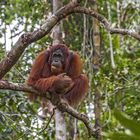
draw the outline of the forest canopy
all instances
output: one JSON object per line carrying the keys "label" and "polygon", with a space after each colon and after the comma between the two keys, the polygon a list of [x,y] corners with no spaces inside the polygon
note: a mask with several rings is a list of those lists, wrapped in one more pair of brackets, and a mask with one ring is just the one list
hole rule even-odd
{"label": "forest canopy", "polygon": [[[56,104],[56,108],[64,112],[67,131],[66,134],[67,139],[74,139],[73,136],[80,138],[81,140],[88,139],[105,140],[109,139],[114,140],[118,139],[123,140],[130,139],[139,140],[140,136],[139,132],[140,128],[140,101],[140,42],[140,4],[139,0],[112,0],[106,1],[98,0],[85,0],[81,1],[75,0],[54,1],[46,0],[26,0],[22,1],[18,0],[4,0],[0,2],[0,88],[0,139],[9,140],[17,139],[18,140],[22,140],[31,139],[29,140],[57,139],[56,137],[55,116],[48,114],[44,120],[40,116],[40,101],[30,102],[26,94],[29,92],[39,95],[38,91],[26,85],[32,65],[37,55],[42,51],[46,49],[53,44],[55,36],[53,32],[57,33],[59,31],[54,27],[59,26],[60,29],[58,40],[61,39],[67,45],[69,49],[79,53],[83,63],[83,71],[88,77],[89,83],[88,94],[84,100],[77,109],[72,108],[59,100],[60,104]],[[46,99],[50,100],[52,95],[44,93]],[[58,7],[59,10],[55,10],[55,6]],[[74,117],[76,121],[71,121]]]}

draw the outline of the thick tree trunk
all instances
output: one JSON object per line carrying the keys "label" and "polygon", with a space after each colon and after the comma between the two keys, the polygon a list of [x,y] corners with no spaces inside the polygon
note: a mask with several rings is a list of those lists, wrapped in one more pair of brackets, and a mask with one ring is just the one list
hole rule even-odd
{"label": "thick tree trunk", "polygon": [[[93,65],[93,70],[95,76],[98,71],[99,71],[100,65],[100,29],[98,19],[97,21],[94,17],[93,22],[93,32],[94,30],[93,39],[94,46],[93,57],[92,61]],[[101,125],[100,118],[101,110],[101,106],[100,102],[101,94],[99,89],[99,85],[96,85],[95,88],[94,106],[95,120],[95,125],[96,133],[95,131],[96,135],[95,133],[96,137],[96,140],[100,140],[102,139],[101,136]],[[97,6],[96,2],[95,2],[93,7],[96,12],[98,12]]]}
{"label": "thick tree trunk", "polygon": [[[55,119],[56,133],[55,138],[56,136],[56,140],[66,140],[66,126],[65,117],[63,113],[57,109],[55,111]],[[63,43],[62,39],[61,24],[62,23],[58,23],[53,29],[53,45],[61,44]],[[61,0],[53,0],[53,13],[57,12],[56,11],[62,7],[62,5],[63,5]]]}
{"label": "thick tree trunk", "polygon": [[[63,43],[62,38],[61,25],[60,21],[53,29],[53,43],[54,45],[58,44],[62,44]],[[63,6],[63,4],[61,0],[53,0],[53,13],[54,13]]]}
{"label": "thick tree trunk", "polygon": [[57,109],[55,111],[55,123],[56,129],[55,127],[56,131],[56,136],[55,134],[56,140],[66,140],[66,126],[65,117],[63,113]]}

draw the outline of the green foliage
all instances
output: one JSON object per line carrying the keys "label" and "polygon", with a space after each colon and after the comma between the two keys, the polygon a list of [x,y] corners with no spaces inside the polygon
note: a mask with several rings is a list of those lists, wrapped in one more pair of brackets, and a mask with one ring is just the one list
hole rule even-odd
{"label": "green foliage", "polygon": [[117,139],[122,140],[140,140],[140,134],[139,132],[140,128],[140,124],[138,122],[131,119],[123,113],[119,112],[121,111],[115,110],[114,111],[114,115],[116,119],[117,119],[127,132],[127,134],[124,130],[124,132],[114,132],[108,135],[107,136],[112,140],[119,140]]}
{"label": "green foliage", "polygon": [[[102,129],[105,134],[109,135],[111,139],[116,140],[126,139],[129,140],[139,140],[140,134],[139,136],[140,108],[140,42],[128,36],[111,35],[112,39],[113,51],[116,68],[114,70],[111,66],[108,32],[101,26],[100,30],[101,38],[101,45],[100,70],[94,75],[93,75],[91,59],[92,59],[92,52],[94,48],[93,43],[93,37],[92,18],[88,16],[85,16],[85,22],[83,14],[73,14],[63,19],[63,31],[65,34],[65,41],[71,49],[77,51],[80,53],[84,63],[84,71],[89,77],[90,84],[89,93],[86,99],[79,108],[80,112],[84,113],[88,115],[91,123],[94,125],[95,121],[93,103],[94,105],[94,96],[95,88],[98,86],[101,96],[101,104],[102,110],[101,117]],[[46,118],[40,128],[40,120],[38,120],[37,112],[40,105],[38,101],[34,103],[30,103],[24,93],[12,91],[0,90],[0,139],[9,140],[18,139],[16,140],[39,139],[55,139],[55,129],[53,119],[45,130],[41,132],[46,125],[50,116]],[[0,2],[0,60],[6,56],[7,50],[7,46],[13,47],[13,45],[18,38],[23,32],[32,31],[35,29],[40,27],[44,19],[51,10],[51,5],[50,1],[34,0],[4,0]],[[17,63],[4,78],[5,79],[17,83],[25,83],[35,57],[42,50],[47,48],[47,46],[51,44],[52,40],[49,33],[47,36],[36,42],[28,46],[28,47]],[[121,6],[121,16],[125,14],[120,24],[121,28],[126,28],[140,32],[139,23],[139,19],[140,11],[136,2],[131,1],[127,2],[122,1]],[[111,12],[111,20],[112,26],[118,26],[118,21],[116,5],[118,1],[114,0],[109,0]],[[97,2],[100,15],[101,14],[108,18],[107,1],[99,0]],[[81,140],[88,139],[88,132],[82,122],[78,121],[79,135],[80,133]],[[124,111],[132,119],[129,119],[119,112],[115,110],[114,115],[111,113],[114,108]],[[86,7],[92,8],[93,3],[87,3]],[[84,31],[86,31],[86,36],[85,43],[83,40]],[[82,1],[80,5],[85,6],[85,1]],[[102,138],[108,139],[106,135]],[[70,2],[66,0],[65,3]],[[8,40],[4,41],[6,37]],[[124,133],[128,131],[130,133]]]}

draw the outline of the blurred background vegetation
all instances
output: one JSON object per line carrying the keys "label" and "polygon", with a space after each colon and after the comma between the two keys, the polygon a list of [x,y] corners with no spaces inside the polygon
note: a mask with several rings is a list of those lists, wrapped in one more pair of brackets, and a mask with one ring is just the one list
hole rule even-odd
{"label": "blurred background vegetation", "polygon": [[[100,27],[101,50],[100,51],[100,68],[96,74],[93,74],[92,63],[92,52],[94,49],[94,41],[93,37],[94,33],[93,22],[93,18],[87,15],[79,14],[74,14],[69,16],[63,20],[63,31],[65,43],[72,49],[80,53],[84,63],[84,72],[88,75],[90,83],[89,93],[85,100],[80,106],[79,111],[88,115],[93,126],[95,121],[94,110],[94,97],[95,89],[97,85],[101,95],[100,103],[101,105],[101,112],[100,116],[102,129],[104,135],[103,138],[105,140],[112,136],[112,139],[116,139],[115,134],[124,134],[129,136],[123,138],[128,140],[128,137],[133,135],[136,140],[140,139],[140,136],[135,136],[136,132],[130,129],[135,123],[140,124],[140,42],[133,38],[128,36],[116,35],[111,35],[111,41],[108,33],[104,28]],[[45,131],[40,132],[47,124],[49,117],[42,121],[38,118],[37,112],[40,106],[39,102],[33,103],[29,102],[26,96],[26,93],[4,90],[0,90],[0,140],[35,140],[42,140],[44,136],[49,140],[53,140],[55,135],[55,129],[53,119]],[[50,0],[0,0],[0,60],[3,59],[22,33],[32,31],[42,25],[46,18],[48,18],[52,10],[52,5]],[[98,12],[108,19],[112,24],[113,27],[124,28],[140,33],[140,4],[139,0],[107,0],[97,0]],[[38,52],[47,48],[52,42],[51,33],[40,40],[30,45],[26,50],[18,62],[3,79],[17,83],[25,83],[30,70],[32,63]],[[88,134],[86,129],[82,122],[78,121],[78,129],[81,140],[88,139]],[[112,68],[110,54],[110,42],[112,45],[115,68]],[[82,0],[80,5],[88,7],[92,9],[92,2],[90,1]],[[124,112],[133,122],[130,121],[130,126],[125,125],[121,122],[129,121],[120,112]],[[114,115],[114,108],[120,110]],[[64,0],[64,5],[70,1]],[[119,113],[120,118],[116,117]],[[123,121],[117,121],[122,119],[125,118]],[[140,128],[137,124],[136,129]],[[114,133],[110,136],[110,132]]]}

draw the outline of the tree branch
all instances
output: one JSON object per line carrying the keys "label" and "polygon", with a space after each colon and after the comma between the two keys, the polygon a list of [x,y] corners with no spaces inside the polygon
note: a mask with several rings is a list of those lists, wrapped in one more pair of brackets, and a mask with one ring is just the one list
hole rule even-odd
{"label": "tree branch", "polygon": [[111,27],[111,25],[107,19],[103,16],[98,13],[97,14],[94,10],[90,10],[90,9],[78,6],[79,7],[75,7],[73,11],[74,12],[79,13],[83,13],[91,16],[97,19],[97,21],[98,19],[101,24],[102,22],[102,24],[106,30],[110,32],[112,34],[117,34],[128,35],[135,38],[136,39],[140,41],[140,36],[139,34],[135,32],[130,29],[131,30],[126,29],[122,29],[116,28]]}
{"label": "tree branch", "polygon": [[46,21],[44,25],[39,29],[29,33],[24,33],[18,40],[15,44],[12,50],[8,53],[7,57],[3,59],[0,63],[0,79],[2,79],[2,78],[16,63],[24,51],[27,46],[32,43],[40,39],[49,33],[52,28],[61,20],[67,16],[73,13],[82,13],[90,15],[98,20],[104,27],[104,28],[112,34],[118,34],[127,35],[131,36],[140,41],[140,35],[137,33],[130,30],[125,29],[113,28],[106,18],[101,15],[97,13],[93,10],[90,10],[90,9],[78,6],[78,4],[74,2],[72,2],[67,5],[63,7],[54,14],[48,19]]}
{"label": "tree branch", "polygon": [[[71,115],[79,120],[81,120],[85,125],[88,130],[89,136],[94,136],[95,138],[95,130],[93,126],[91,124],[87,116],[83,114],[81,114],[66,103],[62,98],[58,98],[57,96],[55,97],[53,95],[55,94],[51,93],[47,92],[48,93],[40,93],[36,90],[31,87],[28,86],[24,84],[17,84],[16,82],[16,84],[2,80],[0,80],[0,89],[19,91],[27,92],[35,94],[39,96],[41,96],[45,97],[50,100],[51,100],[52,104],[54,104],[60,111],[69,113]],[[54,99],[56,98],[58,99]],[[57,102],[55,101],[57,100]]]}
{"label": "tree branch", "polygon": [[0,79],[2,79],[2,78],[16,63],[28,45],[40,39],[49,33],[52,28],[62,19],[66,17],[68,15],[73,11],[73,8],[77,6],[77,3],[73,2],[70,2],[69,4],[64,7],[63,7],[54,14],[48,19],[46,21],[42,26],[41,28],[32,32],[25,33],[22,35],[21,36],[15,44],[11,51],[8,53],[7,57],[4,58],[0,63]]}

